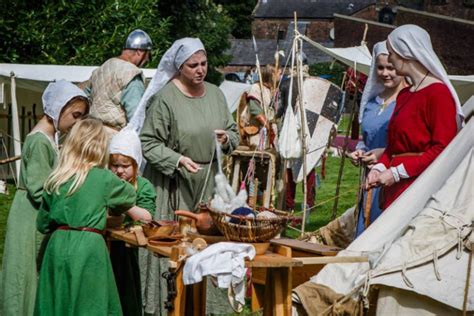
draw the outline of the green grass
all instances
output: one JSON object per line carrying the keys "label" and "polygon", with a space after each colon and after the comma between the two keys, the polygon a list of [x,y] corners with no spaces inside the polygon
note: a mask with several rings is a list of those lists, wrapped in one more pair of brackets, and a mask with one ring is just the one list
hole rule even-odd
{"label": "green grass", "polygon": [[2,262],[3,257],[4,241],[5,237],[7,220],[10,207],[14,197],[16,190],[14,185],[8,185],[9,195],[0,194],[0,267]]}
{"label": "green grass", "polygon": [[[321,180],[321,185],[317,190],[315,204],[317,207],[311,210],[310,221],[305,228],[306,232],[314,231],[330,222],[332,218],[332,216],[337,180],[341,158],[335,158],[329,157],[326,162],[326,178]],[[356,204],[358,181],[358,169],[352,165],[348,159],[345,160],[344,170],[341,182],[337,212],[338,217],[346,210]],[[301,203],[303,199],[302,188],[301,184],[297,187],[296,203],[297,209],[294,211],[300,211]],[[297,231],[289,229],[285,232],[288,237],[296,238],[300,234]],[[318,167],[317,172],[320,176],[320,167]],[[302,213],[297,214],[302,216]]]}

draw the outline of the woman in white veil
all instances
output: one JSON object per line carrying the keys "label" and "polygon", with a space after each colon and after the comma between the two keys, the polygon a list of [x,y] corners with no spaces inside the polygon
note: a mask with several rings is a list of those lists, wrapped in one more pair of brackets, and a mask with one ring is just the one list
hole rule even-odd
{"label": "woman in white veil", "polygon": [[[359,117],[361,125],[362,139],[358,144],[356,150],[349,154],[349,157],[355,165],[361,164],[365,166],[365,172],[368,172],[373,165],[377,162],[386,147],[388,123],[395,107],[396,98],[398,94],[406,85],[404,78],[396,74],[394,67],[388,60],[388,53],[386,45],[386,40],[375,44],[373,48],[371,69],[362,96],[360,107],[360,113]],[[359,211],[355,237],[357,238],[381,213],[378,203],[379,197],[379,188],[375,188],[369,193],[364,190],[357,208]],[[369,194],[371,198],[370,203],[366,203]]]}
{"label": "woman in white veil", "polygon": [[[157,193],[157,209],[155,215],[156,219],[174,219],[174,210],[196,211],[199,202],[208,201],[212,195],[215,185],[215,176],[218,170],[215,138],[219,142],[224,153],[231,153],[239,142],[237,127],[228,109],[223,93],[214,85],[204,81],[207,73],[207,57],[205,48],[198,38],[183,38],[175,42],[162,58],[156,73],[139,106],[136,116],[130,122],[140,133],[144,157],[148,161],[143,175],[155,185]],[[160,260],[160,267],[149,265],[151,276],[155,281],[149,279],[145,296],[146,302],[145,313],[156,313],[156,304],[161,305],[166,299],[164,283],[160,281],[160,287],[149,288],[161,278],[161,273],[168,270],[164,262]],[[208,308],[218,306],[223,300],[208,292]],[[212,313],[230,312],[230,309],[218,309],[207,310]],[[215,302],[209,304],[213,297]]]}
{"label": "woman in white veil", "polygon": [[383,186],[383,199],[382,208],[386,209],[436,158],[455,136],[462,123],[463,117],[459,99],[449,79],[445,70],[433,49],[429,34],[423,29],[415,25],[404,25],[397,28],[388,35],[387,46],[389,53],[389,60],[393,65],[398,74],[409,78],[412,86],[404,89],[398,94],[396,106],[388,127],[388,137],[387,146],[378,164],[373,167],[367,178],[366,187]]}

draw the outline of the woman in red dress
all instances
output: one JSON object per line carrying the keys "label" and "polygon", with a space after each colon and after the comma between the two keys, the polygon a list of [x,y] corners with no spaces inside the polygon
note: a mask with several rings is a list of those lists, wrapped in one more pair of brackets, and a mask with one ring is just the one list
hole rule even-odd
{"label": "woman in red dress", "polygon": [[394,30],[388,37],[387,46],[389,53],[389,60],[393,65],[398,75],[407,76],[413,85],[402,90],[397,97],[396,106],[388,126],[387,146],[378,164],[373,167],[367,178],[366,184],[367,188],[378,186],[383,186],[382,209],[385,209],[412,184],[415,180],[438,156],[455,136],[461,124],[463,118],[459,100],[455,91],[449,80],[446,72],[433,50],[429,34],[423,29],[414,25],[403,25]]}

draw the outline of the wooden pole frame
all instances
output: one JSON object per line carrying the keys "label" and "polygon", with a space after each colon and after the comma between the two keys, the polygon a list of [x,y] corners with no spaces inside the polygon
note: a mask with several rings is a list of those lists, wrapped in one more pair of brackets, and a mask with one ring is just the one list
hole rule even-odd
{"label": "wooden pole frame", "polygon": [[[298,108],[300,113],[300,120],[301,124],[300,135],[302,147],[303,173],[303,205],[302,209],[303,213],[303,219],[302,223],[301,236],[304,234],[306,221],[307,202],[307,163],[306,156],[307,152],[306,143],[306,120],[303,100],[303,88],[302,59],[297,57],[296,64],[296,68],[298,91],[298,96],[299,104]],[[293,51],[298,55],[301,55],[301,41],[298,37],[299,33],[297,27],[297,15],[294,11],[294,23],[295,27],[294,31],[295,37],[294,44],[297,48]]]}

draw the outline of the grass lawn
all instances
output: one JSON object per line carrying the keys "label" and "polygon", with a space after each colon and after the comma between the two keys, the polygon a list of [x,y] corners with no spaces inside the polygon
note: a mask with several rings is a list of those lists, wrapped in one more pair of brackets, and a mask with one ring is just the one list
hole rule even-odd
{"label": "grass lawn", "polygon": [[[315,208],[311,210],[310,220],[309,224],[306,224],[305,231],[310,232],[317,229],[331,221],[337,180],[341,159],[329,157],[326,162],[326,179],[321,179],[320,186],[316,192]],[[352,165],[348,159],[346,159],[340,188],[337,215],[341,215],[345,210],[356,204],[358,183],[358,169]],[[302,188],[302,183],[297,186],[296,205],[296,212],[300,211],[301,205],[303,199]],[[295,238],[300,234],[296,230],[287,229],[286,235]],[[318,167],[317,172],[320,177],[320,167]],[[298,214],[302,216],[302,212]]]}
{"label": "grass lawn", "polygon": [[15,186],[13,185],[8,185],[9,195],[0,194],[0,267],[2,262],[3,256],[4,243],[8,213],[15,194]]}

